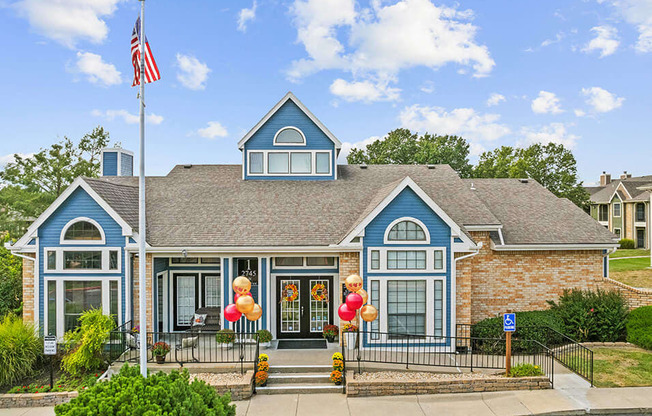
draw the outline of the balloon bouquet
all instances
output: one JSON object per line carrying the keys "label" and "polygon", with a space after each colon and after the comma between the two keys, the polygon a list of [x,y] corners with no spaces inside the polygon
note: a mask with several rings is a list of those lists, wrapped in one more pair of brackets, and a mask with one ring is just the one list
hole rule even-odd
{"label": "balloon bouquet", "polygon": [[255,302],[250,292],[251,286],[249,279],[243,276],[238,276],[233,282],[232,286],[235,293],[234,298],[234,303],[227,305],[224,310],[224,316],[227,321],[231,322],[235,322],[239,320],[243,314],[250,321],[257,321],[262,315],[262,308],[257,304]]}
{"label": "balloon bouquet", "polygon": [[338,309],[338,314],[341,320],[346,321],[352,321],[356,316],[357,311],[360,310],[360,316],[365,322],[370,322],[376,319],[378,314],[377,310],[373,305],[367,304],[368,298],[368,294],[363,288],[363,280],[359,275],[353,274],[346,278],[345,283],[346,288],[350,292],[347,296],[345,302]]}

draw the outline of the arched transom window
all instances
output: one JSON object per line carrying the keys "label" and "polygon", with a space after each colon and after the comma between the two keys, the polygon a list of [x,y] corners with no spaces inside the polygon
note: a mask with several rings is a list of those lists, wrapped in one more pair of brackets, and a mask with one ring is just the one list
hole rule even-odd
{"label": "arched transom window", "polygon": [[277,132],[274,139],[274,144],[291,145],[300,145],[305,144],[305,137],[303,133],[298,128],[294,127],[284,127]]}
{"label": "arched transom window", "polygon": [[62,242],[72,242],[76,243],[83,242],[100,243],[104,242],[104,234],[99,225],[91,219],[84,218],[74,220],[67,224],[62,233]]}
{"label": "arched transom window", "polygon": [[400,219],[393,222],[388,228],[385,240],[389,242],[401,243],[412,242],[428,243],[429,239],[428,233],[426,227],[418,220],[409,218],[411,219]]}

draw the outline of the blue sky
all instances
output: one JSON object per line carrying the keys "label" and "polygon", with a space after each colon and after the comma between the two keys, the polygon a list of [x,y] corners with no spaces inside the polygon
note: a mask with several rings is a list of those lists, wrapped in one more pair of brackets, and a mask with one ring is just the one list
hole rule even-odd
{"label": "blue sky", "polygon": [[[458,134],[471,141],[474,154],[502,145],[524,145],[539,141],[559,141],[573,148],[582,179],[591,184],[604,169],[616,175],[626,169],[636,175],[651,174],[650,163],[652,36],[652,0],[477,1],[435,2],[428,0],[246,0],[194,1],[148,0],[145,29],[163,79],[147,86],[147,174],[163,175],[177,163],[241,163],[236,143],[288,90],[292,90],[348,148],[380,137],[398,126],[441,134]],[[126,148],[138,151],[137,90],[131,87],[130,34],[140,7],[137,0],[0,0],[0,48],[4,51],[0,72],[0,163],[6,163],[13,153],[29,154],[66,136],[76,139],[101,124]]]}

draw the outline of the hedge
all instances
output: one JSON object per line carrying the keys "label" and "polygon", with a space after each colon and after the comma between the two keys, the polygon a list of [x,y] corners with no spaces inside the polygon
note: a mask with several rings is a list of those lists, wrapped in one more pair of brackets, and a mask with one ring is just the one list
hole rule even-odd
{"label": "hedge", "polygon": [[628,317],[626,326],[627,330],[627,341],[646,349],[652,350],[652,306],[642,306],[631,311]]}

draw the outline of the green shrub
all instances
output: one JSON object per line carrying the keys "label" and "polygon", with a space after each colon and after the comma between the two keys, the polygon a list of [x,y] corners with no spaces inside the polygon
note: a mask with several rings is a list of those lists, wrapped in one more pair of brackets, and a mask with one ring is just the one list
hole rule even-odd
{"label": "green shrub", "polygon": [[189,381],[189,375],[186,369],[181,373],[175,370],[168,374],[161,372],[157,374],[150,374],[146,379],[140,375],[138,366],[132,367],[125,365],[118,374],[114,375],[109,381],[97,383],[93,386],[80,392],[79,396],[68,403],[62,404],[55,407],[55,414],[61,416],[96,415],[182,415],[235,416],[235,405],[230,404],[230,393],[219,397],[214,388],[199,380]]}
{"label": "green shrub", "polygon": [[625,337],[625,324],[628,311],[625,300],[619,291],[608,292],[599,290],[594,292],[589,290],[565,290],[558,302],[549,301],[552,310],[560,319],[564,333],[579,342],[591,341],[606,342],[622,341]]}
{"label": "green shrub", "polygon": [[627,319],[626,327],[627,331],[627,341],[645,349],[652,350],[652,306],[642,306],[631,311]]}
{"label": "green shrub", "polygon": [[7,315],[0,322],[0,385],[5,385],[10,384],[32,373],[42,356],[42,342],[37,336],[34,327],[28,324],[24,324],[21,318],[11,315]]}
{"label": "green shrub", "polygon": [[527,363],[522,363],[511,367],[509,373],[509,377],[528,377],[539,376],[543,375],[543,374],[539,366]]}
{"label": "green shrub", "polygon": [[62,367],[64,371],[75,377],[80,377],[86,372],[95,371],[103,367],[106,361],[104,354],[104,345],[108,338],[110,332],[114,327],[115,323],[112,317],[107,315],[103,315],[101,309],[91,309],[82,313],[79,319],[80,324],[75,330],[67,332],[64,337],[65,344],[64,348],[65,352],[62,362]]}
{"label": "green shrub", "polygon": [[260,329],[262,330],[257,331],[258,336],[258,340],[260,343],[264,343],[271,342],[273,338],[271,332],[265,329]]}
{"label": "green shrub", "polygon": [[233,343],[235,340],[235,332],[231,329],[222,329],[216,333],[216,341],[217,343],[228,344]]}
{"label": "green shrub", "polygon": [[631,239],[620,239],[618,243],[620,244],[620,249],[634,249],[636,248],[635,243],[635,241]]}

